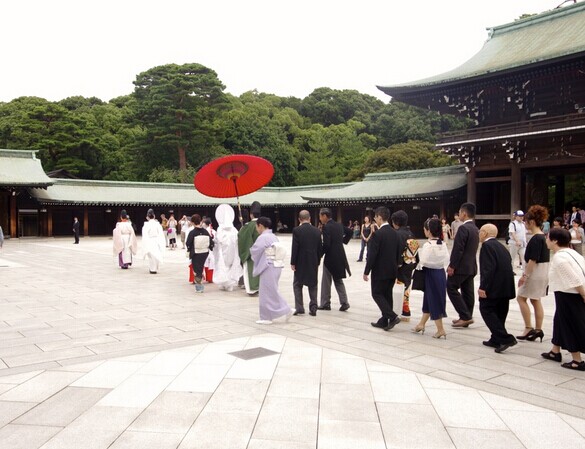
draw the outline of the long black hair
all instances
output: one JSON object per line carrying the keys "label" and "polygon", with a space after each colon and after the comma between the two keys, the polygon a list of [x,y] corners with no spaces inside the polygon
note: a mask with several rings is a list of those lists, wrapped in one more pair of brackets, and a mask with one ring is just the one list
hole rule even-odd
{"label": "long black hair", "polygon": [[433,238],[437,238],[437,244],[442,244],[443,240],[442,239],[442,226],[441,221],[437,218],[428,218],[424,224],[424,228],[430,233]]}

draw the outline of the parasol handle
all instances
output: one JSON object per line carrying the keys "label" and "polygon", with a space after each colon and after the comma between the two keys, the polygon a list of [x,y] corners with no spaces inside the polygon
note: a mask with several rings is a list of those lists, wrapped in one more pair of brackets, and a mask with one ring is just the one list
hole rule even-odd
{"label": "parasol handle", "polygon": [[237,202],[239,217],[240,224],[243,226],[243,220],[240,202],[239,199],[239,194],[237,186],[237,178],[236,176],[232,176],[231,178],[234,183],[235,193],[236,191]]}

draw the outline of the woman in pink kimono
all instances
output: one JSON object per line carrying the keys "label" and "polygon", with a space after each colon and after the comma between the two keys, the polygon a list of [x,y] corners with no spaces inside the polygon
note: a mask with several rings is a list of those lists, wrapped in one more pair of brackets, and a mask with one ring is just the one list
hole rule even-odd
{"label": "woman in pink kimono", "polygon": [[132,266],[132,256],[136,254],[137,248],[137,241],[135,233],[126,211],[122,209],[120,216],[120,220],[116,225],[116,227],[113,232],[113,242],[114,254],[118,256],[119,267],[123,269],[128,269],[131,264]]}
{"label": "woman in pink kimono", "polygon": [[250,250],[251,256],[254,263],[254,267],[253,276],[259,276],[260,281],[259,288],[259,309],[260,319],[255,323],[260,324],[272,324],[272,320],[282,317],[286,317],[286,322],[293,314],[295,310],[290,308],[278,290],[278,283],[282,270],[286,256],[286,249],[280,245],[277,237],[272,233],[271,226],[272,224],[270,219],[266,217],[260,217],[257,221],[256,225],[259,236]]}

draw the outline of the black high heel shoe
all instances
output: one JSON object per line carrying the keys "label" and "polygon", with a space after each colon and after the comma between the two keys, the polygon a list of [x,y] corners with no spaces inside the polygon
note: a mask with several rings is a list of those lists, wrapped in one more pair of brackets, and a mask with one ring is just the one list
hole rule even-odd
{"label": "black high heel shoe", "polygon": [[526,341],[534,341],[538,338],[540,338],[540,340],[541,344],[544,336],[543,330],[538,329],[533,331],[527,335]]}
{"label": "black high heel shoe", "polygon": [[530,328],[526,327],[525,329],[530,329],[528,333],[524,335],[522,335],[516,336],[516,339],[519,340],[526,340],[530,337],[536,332],[534,329],[535,328]]}

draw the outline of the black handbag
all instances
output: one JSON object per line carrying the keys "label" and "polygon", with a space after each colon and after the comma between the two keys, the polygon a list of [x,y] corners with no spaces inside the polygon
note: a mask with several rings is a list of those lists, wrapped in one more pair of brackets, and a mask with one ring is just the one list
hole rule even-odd
{"label": "black handbag", "polygon": [[412,278],[411,289],[415,290],[424,291],[425,289],[425,274],[424,269],[414,269],[413,272]]}

